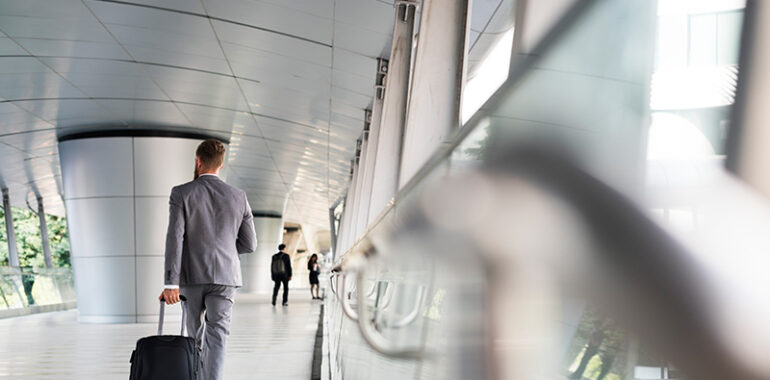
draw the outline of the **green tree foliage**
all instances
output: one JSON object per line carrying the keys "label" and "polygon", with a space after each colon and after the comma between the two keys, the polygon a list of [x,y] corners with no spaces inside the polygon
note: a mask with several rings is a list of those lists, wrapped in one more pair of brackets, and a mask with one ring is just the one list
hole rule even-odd
{"label": "green tree foliage", "polygon": [[[13,207],[13,221],[19,256],[19,263],[21,267],[31,268],[36,267],[40,268],[45,267],[40,229],[38,216],[31,210]],[[46,222],[48,229],[53,265],[57,267],[70,267],[70,251],[67,226],[65,218],[52,215],[46,215]],[[4,218],[4,210],[0,207],[0,265],[9,266],[8,249]]]}

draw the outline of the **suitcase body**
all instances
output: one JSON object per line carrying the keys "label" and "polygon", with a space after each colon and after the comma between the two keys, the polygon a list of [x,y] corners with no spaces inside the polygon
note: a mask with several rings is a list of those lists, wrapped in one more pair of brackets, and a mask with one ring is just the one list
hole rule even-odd
{"label": "suitcase body", "polygon": [[142,338],[137,341],[136,347],[131,356],[131,365],[130,380],[201,380],[201,366],[200,353],[194,338],[185,336],[185,327],[187,315],[186,306],[186,300],[183,299],[182,304],[183,310],[181,335],[162,335],[162,330],[164,315],[165,302],[161,301],[161,308],[159,322],[158,335]]}

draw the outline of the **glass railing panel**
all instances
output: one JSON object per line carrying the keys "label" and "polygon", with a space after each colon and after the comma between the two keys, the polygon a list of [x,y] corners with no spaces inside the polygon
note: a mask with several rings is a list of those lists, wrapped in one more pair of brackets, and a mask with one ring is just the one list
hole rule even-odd
{"label": "glass railing panel", "polygon": [[45,269],[28,269],[0,268],[0,309],[12,309],[28,307],[37,305],[41,306],[46,305],[62,304],[75,302],[74,280],[71,269],[67,268]]}

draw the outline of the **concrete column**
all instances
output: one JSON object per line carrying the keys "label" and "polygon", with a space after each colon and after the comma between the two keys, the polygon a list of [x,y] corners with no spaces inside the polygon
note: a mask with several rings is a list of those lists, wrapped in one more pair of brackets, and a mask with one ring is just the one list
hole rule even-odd
{"label": "concrete column", "polygon": [[397,190],[402,146],[403,131],[405,122],[407,107],[415,15],[417,6],[417,1],[397,1],[392,45],[387,77],[382,119],[379,134],[369,213],[371,217],[376,217],[394,196]]}
{"label": "concrete column", "polygon": [[12,210],[10,203],[8,189],[3,187],[2,193],[4,213],[6,232],[8,247],[9,266],[14,267],[19,267],[19,261],[13,223]]}
{"label": "concrete column", "polygon": [[385,84],[388,68],[388,61],[383,59],[378,59],[377,64],[377,71],[375,87],[375,96],[373,102],[372,112],[370,113],[369,130],[367,148],[363,153],[365,165],[363,170],[364,174],[361,190],[362,198],[360,203],[361,207],[359,212],[358,223],[365,229],[370,224],[370,210],[371,196],[377,151],[378,147],[380,128],[382,117],[382,112],[385,89]]}
{"label": "concrete column", "polygon": [[465,79],[469,24],[470,0],[443,1],[439,0],[423,0],[422,4],[419,37],[415,53],[414,70],[405,131],[399,179],[399,188],[403,187],[420,169],[443,142],[447,141],[451,134],[459,128],[462,92]]}
{"label": "concrete column", "polygon": [[46,267],[50,269],[53,267],[51,255],[50,245],[46,221],[45,216],[45,212],[42,197],[37,196],[38,211],[38,215],[40,223],[41,237],[42,245]]}
{"label": "concrete column", "polygon": [[168,219],[169,195],[172,187],[192,180],[195,150],[201,140],[184,138],[136,137],[130,136],[74,139],[61,141],[59,147],[77,296],[80,322],[97,323],[157,322],[158,297],[163,287],[164,253]]}
{"label": "concrete column", "polygon": [[281,215],[273,215],[254,212],[254,224],[258,242],[256,251],[250,254],[240,255],[243,278],[243,283],[242,292],[266,294],[270,293],[273,285],[270,272],[271,256],[278,251],[277,247],[282,242],[283,228],[283,220]]}

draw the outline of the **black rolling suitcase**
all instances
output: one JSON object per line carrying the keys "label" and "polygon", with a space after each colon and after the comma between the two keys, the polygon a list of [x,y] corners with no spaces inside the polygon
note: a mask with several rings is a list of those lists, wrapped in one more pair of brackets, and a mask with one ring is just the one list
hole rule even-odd
{"label": "black rolling suitcase", "polygon": [[200,354],[193,337],[185,336],[187,314],[186,299],[180,295],[182,306],[182,324],[181,335],[162,335],[162,330],[164,318],[165,302],[160,300],[160,311],[158,331],[158,335],[139,339],[130,359],[131,365],[130,380],[198,380],[202,379]]}

